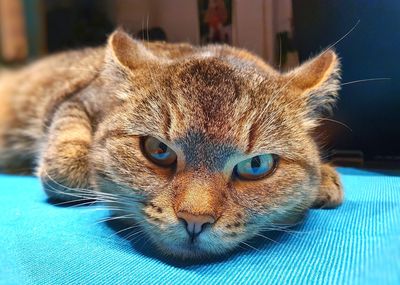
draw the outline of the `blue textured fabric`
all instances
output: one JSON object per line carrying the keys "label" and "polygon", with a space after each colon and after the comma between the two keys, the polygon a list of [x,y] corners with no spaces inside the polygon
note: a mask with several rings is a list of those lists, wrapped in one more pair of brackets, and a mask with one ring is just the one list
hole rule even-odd
{"label": "blue textured fabric", "polygon": [[145,239],[139,240],[133,245],[116,234],[114,230],[99,221],[108,214],[92,207],[62,207],[49,204],[36,179],[29,177],[0,176],[0,284],[245,284],[400,284],[400,176],[341,168],[340,173],[345,186],[346,201],[341,208],[333,210],[312,210],[303,225],[296,228],[293,233],[273,234],[276,242],[264,243],[255,240],[253,244],[259,250],[240,250],[223,259],[195,264],[187,264],[157,257]]}

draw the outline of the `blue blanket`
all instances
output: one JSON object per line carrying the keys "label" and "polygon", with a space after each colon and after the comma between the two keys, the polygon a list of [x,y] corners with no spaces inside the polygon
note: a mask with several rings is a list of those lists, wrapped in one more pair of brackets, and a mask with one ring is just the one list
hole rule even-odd
{"label": "blue blanket", "polygon": [[276,242],[252,241],[251,245],[255,248],[241,249],[223,258],[194,263],[168,259],[158,256],[147,239],[139,234],[132,244],[117,234],[117,224],[100,222],[109,214],[102,207],[65,207],[52,205],[41,190],[37,179],[29,177],[0,176],[0,284],[245,284],[400,284],[400,176],[341,168],[340,172],[345,188],[346,200],[343,206],[334,210],[311,210],[303,225],[287,232],[270,234]]}

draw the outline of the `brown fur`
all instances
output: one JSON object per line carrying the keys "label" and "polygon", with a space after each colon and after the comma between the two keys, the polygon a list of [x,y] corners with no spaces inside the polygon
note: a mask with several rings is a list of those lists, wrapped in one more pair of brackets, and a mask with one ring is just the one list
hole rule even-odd
{"label": "brown fur", "polygon": [[[323,110],[329,110],[335,100],[339,86],[339,62],[335,53],[328,50],[291,72],[280,74],[257,57],[245,51],[226,46],[212,45],[200,48],[184,44],[144,43],[133,40],[122,31],[117,31],[110,38],[106,47],[63,53],[46,58],[20,70],[7,73],[0,78],[0,169],[9,172],[20,172],[34,167],[50,197],[66,200],[96,197],[133,219],[127,222],[138,222],[156,245],[168,254],[190,257],[226,252],[265,229],[299,218],[311,206],[334,207],[342,203],[343,195],[338,176],[333,168],[321,162],[316,144],[311,135]],[[264,179],[253,181],[242,181],[232,176],[232,170],[237,163],[256,154],[273,153],[280,157],[276,171]],[[152,163],[141,153],[140,138],[144,136],[153,136],[164,142],[174,150],[178,157],[176,168],[162,168]],[[190,244],[185,228],[175,215],[179,211],[212,217],[216,222],[199,235],[195,244]]]}

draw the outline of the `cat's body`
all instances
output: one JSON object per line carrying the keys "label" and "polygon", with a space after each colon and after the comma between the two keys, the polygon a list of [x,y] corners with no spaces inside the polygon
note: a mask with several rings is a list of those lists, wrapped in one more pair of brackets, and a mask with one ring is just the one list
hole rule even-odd
{"label": "cat's body", "polygon": [[0,75],[0,98],[1,102],[0,109],[0,170],[8,172],[29,172],[34,166],[40,151],[40,146],[45,140],[51,118],[55,110],[63,101],[67,100],[86,87],[97,75],[104,61],[104,49],[88,49],[54,55],[30,65],[17,71],[6,72]]}
{"label": "cat's body", "polygon": [[[198,47],[160,43],[142,43],[134,41],[122,32],[115,32],[110,38],[107,47],[64,53],[44,59],[18,71],[0,74],[0,171],[21,172],[34,168],[41,179],[45,190],[50,197],[66,200],[97,197],[113,207],[130,223],[137,222],[142,226],[153,242],[167,253],[189,257],[222,253],[234,247],[263,230],[299,217],[311,206],[333,207],[341,203],[343,195],[338,176],[332,167],[321,163],[317,147],[310,134],[317,122],[320,109],[327,108],[334,101],[338,87],[338,63],[336,55],[332,51],[328,51],[296,70],[282,75],[248,52],[224,46]],[[240,179],[235,176],[240,161],[272,153],[275,165],[270,173],[259,179]],[[170,147],[176,157],[170,167],[158,165],[144,154],[143,140],[153,136],[164,146]]]}

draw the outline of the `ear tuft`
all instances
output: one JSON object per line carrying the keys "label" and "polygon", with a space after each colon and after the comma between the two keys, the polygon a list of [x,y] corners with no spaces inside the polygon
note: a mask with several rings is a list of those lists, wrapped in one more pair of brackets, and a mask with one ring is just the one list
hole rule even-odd
{"label": "ear tuft", "polygon": [[306,62],[294,70],[284,75],[288,81],[291,81],[291,86],[295,87],[301,95],[306,97],[308,112],[312,117],[318,117],[323,112],[331,112],[332,106],[336,101],[340,87],[340,62],[338,57],[333,50],[326,50],[314,58]]}

